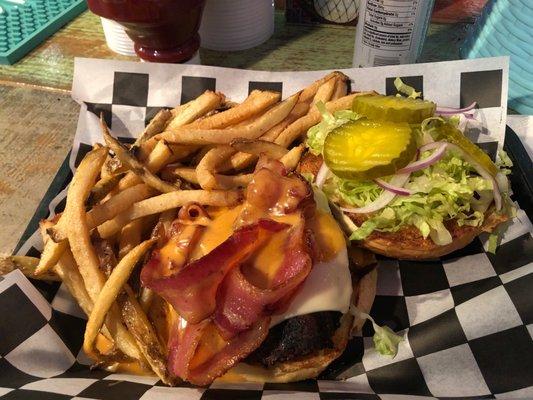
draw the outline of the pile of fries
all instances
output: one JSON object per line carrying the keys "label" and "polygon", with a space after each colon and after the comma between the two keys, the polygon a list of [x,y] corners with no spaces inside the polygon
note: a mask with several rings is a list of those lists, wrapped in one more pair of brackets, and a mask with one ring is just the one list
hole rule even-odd
{"label": "pile of fries", "polygon": [[13,256],[2,259],[0,274],[17,267],[32,278],[62,281],[88,317],[83,347],[86,353],[101,367],[113,370],[132,362],[147,372],[153,371],[165,384],[176,383],[166,369],[166,345],[157,334],[154,308],[159,303],[152,292],[131,283],[139,280],[139,266],[157,239],[152,234],[156,225],[172,222],[180,208],[193,203],[205,206],[228,207],[240,204],[242,191],[250,181],[256,160],[261,153],[281,161],[288,170],[295,170],[304,150],[302,140],[307,130],[322,119],[315,103],[323,101],[330,112],[350,107],[355,94],[347,94],[348,77],[338,72],[333,72],[283,101],[279,93],[255,90],[240,104],[229,102],[222,94],[208,91],[193,101],[170,110],[161,110],[132,145],[128,148],[115,139],[101,119],[102,132],[105,145],[95,145],[77,168],[69,188],[64,212],[40,223],[44,246],[41,259]]}

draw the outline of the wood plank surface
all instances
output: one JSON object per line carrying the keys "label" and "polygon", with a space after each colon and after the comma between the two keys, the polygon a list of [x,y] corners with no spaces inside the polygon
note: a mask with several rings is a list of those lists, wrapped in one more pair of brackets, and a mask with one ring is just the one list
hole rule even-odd
{"label": "wood plank surface", "polygon": [[21,87],[8,87],[0,85],[0,210],[0,219],[2,226],[0,233],[0,253],[11,253],[61,164],[70,149],[76,127],[80,107],[66,94],[56,93]]}
{"label": "wood plank surface", "polygon": [[[355,27],[324,25],[312,26],[286,23],[282,12],[275,13],[275,31],[273,36],[264,44],[248,50],[232,52],[223,52],[201,49],[200,54],[202,64],[238,68],[281,71],[286,70],[312,70],[342,68],[350,67],[352,63]],[[0,83],[25,84],[70,91],[72,81],[74,57],[83,57],[128,60],[138,60],[138,58],[118,55],[107,48],[99,17],[87,11],[59,31],[15,65],[9,66],[0,65]],[[458,46],[465,33],[464,24],[430,24],[428,38],[421,58],[421,62],[459,59]]]}

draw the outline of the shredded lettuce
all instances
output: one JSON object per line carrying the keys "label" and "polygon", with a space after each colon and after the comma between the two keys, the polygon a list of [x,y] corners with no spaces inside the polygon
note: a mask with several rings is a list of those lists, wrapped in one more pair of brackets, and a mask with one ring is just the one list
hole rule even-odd
{"label": "shredded lettuce", "polygon": [[[369,216],[351,235],[350,240],[363,240],[375,231],[384,232],[396,232],[403,226],[410,225],[415,226],[424,238],[430,237],[436,244],[443,245],[450,243],[453,239],[443,222],[455,218],[459,226],[480,226],[484,218],[484,212],[492,200],[492,183],[470,172],[474,171],[470,165],[449,151],[440,161],[425,169],[414,173],[405,187],[413,191],[411,196],[398,196],[385,208]],[[356,207],[361,207],[372,202],[379,197],[383,190],[372,181],[354,181],[333,177],[325,183],[324,190],[331,199]],[[426,151],[420,158],[428,157],[430,153]]]}
{"label": "shredded lettuce", "polygon": [[415,99],[420,97],[421,96],[421,92],[417,92],[414,88],[404,83],[401,79],[401,78],[397,77],[394,81],[394,84],[398,92],[406,95],[410,98],[411,98]]}
{"label": "shredded lettuce", "polygon": [[362,318],[370,320],[373,326],[374,331],[373,340],[375,349],[382,355],[394,358],[398,351],[399,343],[404,340],[402,337],[394,333],[390,327],[386,326],[379,326],[371,316],[361,311],[352,305],[350,308],[350,312],[354,315],[355,318]]}
{"label": "shredded lettuce", "polygon": [[340,110],[332,114],[327,110],[323,102],[319,102],[315,105],[322,115],[322,119],[320,123],[310,128],[307,133],[307,139],[306,144],[312,154],[317,155],[321,154],[322,152],[325,139],[328,133],[334,129],[350,121],[354,121],[362,117],[350,110]]}
{"label": "shredded lettuce", "polygon": [[496,165],[500,170],[501,173],[505,175],[509,175],[511,172],[511,168],[513,167],[513,163],[509,156],[508,155],[504,150],[499,150]]}
{"label": "shredded lettuce", "polygon": [[500,240],[500,234],[496,231],[489,235],[488,244],[488,252],[495,254],[498,244]]}

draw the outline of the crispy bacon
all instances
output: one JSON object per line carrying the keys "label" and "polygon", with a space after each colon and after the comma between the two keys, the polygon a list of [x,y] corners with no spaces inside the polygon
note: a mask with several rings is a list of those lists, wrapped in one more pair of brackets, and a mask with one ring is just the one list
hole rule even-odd
{"label": "crispy bacon", "polygon": [[271,171],[283,177],[287,175],[287,171],[284,165],[280,161],[272,159],[263,155],[259,159],[256,165],[255,172],[256,172],[262,169],[266,169]]}
{"label": "crispy bacon", "polygon": [[[141,273],[142,284],[152,289],[169,302],[188,324],[180,329],[176,326],[169,342],[169,353],[168,366],[171,373],[200,386],[209,384],[261,345],[268,333],[271,315],[284,309],[307,277],[312,267],[311,248],[305,221],[316,210],[310,185],[297,175],[288,176],[284,166],[277,161],[261,158],[257,165],[253,180],[248,186],[241,214],[235,223],[233,235],[205,256],[188,264],[169,277],[163,274],[159,255],[156,251]],[[260,288],[251,283],[242,272],[242,266],[266,241],[271,235],[291,226],[267,218],[298,212],[300,217],[297,223],[292,225],[284,245],[283,260],[268,288]],[[190,207],[193,216],[182,210],[179,215],[186,219],[196,216],[195,208]]]}
{"label": "crispy bacon", "polygon": [[189,367],[203,336],[213,322],[206,320],[199,324],[191,325],[187,325],[180,336],[176,332],[172,337],[169,349],[169,357],[168,361],[169,371],[173,374],[187,380],[192,383],[197,385],[204,386],[210,384],[213,380],[222,375],[257,348],[265,339],[268,334],[270,322],[270,318],[266,317],[259,320],[249,329],[233,337],[222,350],[218,352],[210,359],[194,368]]}
{"label": "crispy bacon", "polygon": [[275,160],[268,161],[263,161],[256,169],[253,179],[248,186],[246,192],[246,197],[238,224],[240,226],[253,222],[268,215],[283,215],[290,214],[299,210],[305,210],[305,216],[310,216],[309,210],[313,211],[316,209],[311,188],[307,182],[297,175],[287,176],[283,164]]}
{"label": "crispy bacon", "polygon": [[261,220],[256,223],[245,226],[235,231],[233,235],[207,255],[185,266],[175,274],[167,277],[160,277],[160,264],[158,252],[154,252],[151,259],[144,267],[141,274],[141,278],[143,285],[153,290],[170,303],[179,314],[189,323],[197,324],[212,314],[216,306],[216,292],[224,277],[235,267],[243,262],[262,244],[267,240],[270,234],[285,229],[288,225],[269,220]]}
{"label": "crispy bacon", "polygon": [[304,219],[300,223],[293,227],[286,245],[284,259],[276,274],[271,288],[262,289],[254,285],[246,279],[240,268],[234,268],[223,281],[217,293],[216,306],[214,320],[224,337],[228,339],[252,326],[258,319],[273,313],[278,309],[277,305],[282,299],[286,300],[294,294],[296,288],[304,281],[311,270],[312,262],[304,238]]}

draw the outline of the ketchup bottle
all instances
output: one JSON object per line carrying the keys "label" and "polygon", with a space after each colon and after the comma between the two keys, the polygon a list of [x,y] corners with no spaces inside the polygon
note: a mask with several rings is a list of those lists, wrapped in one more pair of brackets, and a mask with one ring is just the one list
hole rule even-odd
{"label": "ketchup bottle", "polygon": [[205,0],[87,0],[90,10],[99,16],[116,21],[125,27],[125,31],[135,44],[135,50],[138,56],[145,61],[175,63],[184,62],[193,57],[200,47],[200,39],[198,32]]}

